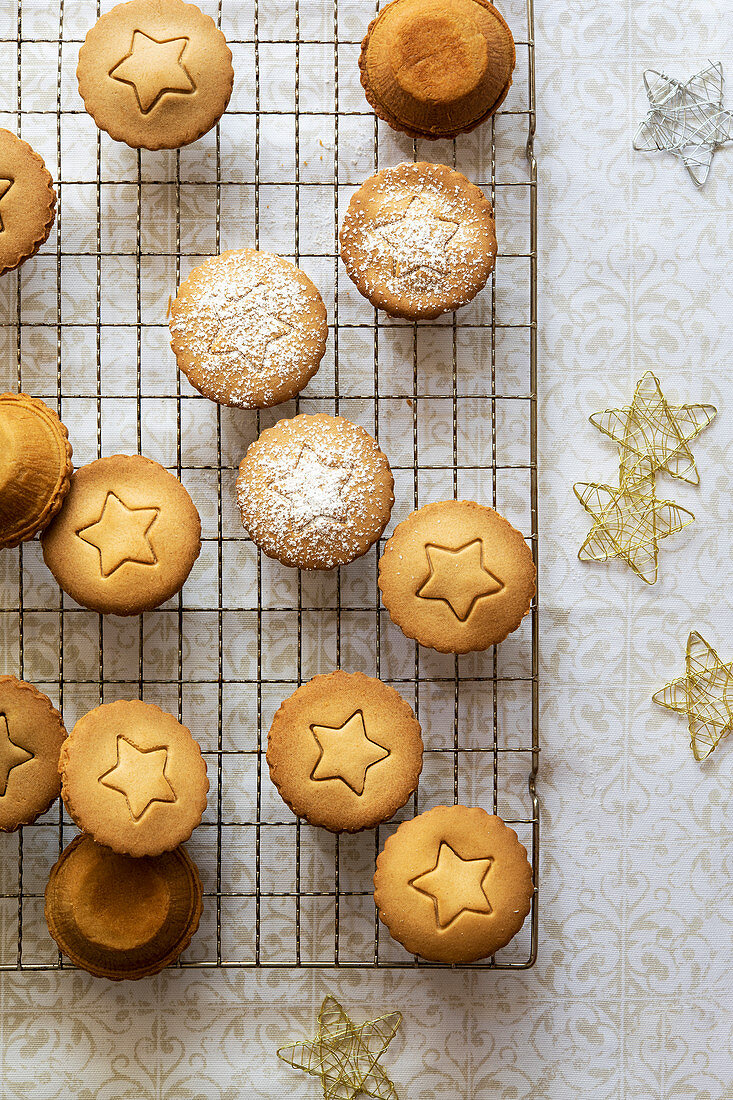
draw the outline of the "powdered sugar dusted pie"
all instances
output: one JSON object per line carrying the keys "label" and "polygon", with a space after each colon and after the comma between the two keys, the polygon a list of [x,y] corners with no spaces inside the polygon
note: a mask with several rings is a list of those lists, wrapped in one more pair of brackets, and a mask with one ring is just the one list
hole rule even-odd
{"label": "powdered sugar dusted pie", "polygon": [[222,404],[246,408],[263,408],[281,403],[297,394],[316,372],[325,352],[328,328],[326,310],[320,294],[307,275],[290,262],[272,254],[249,249],[226,251],[193,270],[180,289],[171,309],[170,326],[172,346],[180,369],[203,395]]}
{"label": "powdered sugar dusted pie", "polygon": [[382,171],[367,180],[352,197],[340,233],[341,255],[350,277],[369,302],[391,315],[412,320],[431,319],[468,303],[481,291],[494,267],[497,250],[493,207],[480,190],[464,176],[442,164],[403,164]]}
{"label": "powdered sugar dusted pie", "polygon": [[247,451],[240,468],[236,489],[243,525],[262,552],[290,566],[306,569],[330,569],[349,562],[364,554],[381,535],[389,519],[394,500],[392,475],[388,461],[374,439],[362,428],[339,416],[302,414],[265,430]]}

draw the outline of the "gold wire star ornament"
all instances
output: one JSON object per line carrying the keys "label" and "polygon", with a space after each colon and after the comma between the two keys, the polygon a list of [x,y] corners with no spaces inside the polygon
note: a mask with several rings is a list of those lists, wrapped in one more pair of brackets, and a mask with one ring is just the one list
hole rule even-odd
{"label": "gold wire star ornament", "polygon": [[378,1062],[399,1028],[402,1018],[399,1012],[390,1013],[357,1026],[333,997],[327,996],[323,1002],[318,1016],[319,1028],[317,1036],[313,1040],[289,1044],[277,1050],[278,1057],[286,1063],[322,1080],[324,1100],[351,1100],[361,1093],[382,1100],[398,1100],[395,1087]]}
{"label": "gold wire star ornament", "polygon": [[618,444],[620,455],[619,484],[648,477],[659,471],[664,471],[674,477],[692,484],[699,484],[699,475],[689,444],[717,416],[717,408],[708,404],[670,405],[664,396],[658,378],[648,370],[638,382],[631,405],[625,408],[607,410],[591,415],[590,420],[599,430]]}
{"label": "gold wire star ornament", "polygon": [[578,483],[574,486],[575,494],[595,521],[593,526],[578,554],[580,560],[604,562],[612,558],[622,558],[645,583],[655,584],[658,574],[658,549],[660,540],[681,530],[695,519],[692,513],[671,501],[657,499],[653,479],[632,483],[617,487],[600,484]]}
{"label": "gold wire star ornament", "polygon": [[684,83],[656,70],[647,70],[644,74],[644,82],[651,109],[638,128],[632,146],[638,151],[668,151],[682,160],[696,186],[702,187],[708,178],[714,154],[725,143],[733,140],[733,113],[723,110],[723,72],[721,63],[711,63]]}
{"label": "gold wire star ornament", "polygon": [[686,654],[686,675],[668,684],[653,696],[653,701],[664,707],[687,715],[693,754],[696,760],[701,761],[707,758],[730,732],[733,725],[733,663],[723,663],[714,649],[696,632],[691,632],[688,638]]}

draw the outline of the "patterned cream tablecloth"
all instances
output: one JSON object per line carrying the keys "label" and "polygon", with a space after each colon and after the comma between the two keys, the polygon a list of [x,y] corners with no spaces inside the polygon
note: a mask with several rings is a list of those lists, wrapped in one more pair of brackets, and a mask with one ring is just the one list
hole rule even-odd
{"label": "patterned cream tablecloth", "polygon": [[[733,460],[729,372],[733,347],[733,296],[729,271],[733,234],[733,148],[720,151],[702,193],[671,157],[633,153],[631,135],[647,109],[641,72],[652,65],[684,78],[718,58],[733,76],[733,6],[730,0],[537,1],[541,245],[540,450],[542,601],[542,857],[539,963],[523,973],[271,971],[211,972],[172,971],[136,984],[111,985],[78,973],[0,974],[0,1097],[32,1100],[233,1100],[240,1097],[318,1097],[318,1084],[277,1061],[273,1051],[283,1041],[312,1034],[323,994],[334,992],[357,1020],[399,1007],[405,1023],[384,1059],[402,1097],[494,1097],[515,1100],[722,1099],[733,1095],[731,846],[731,746],[724,746],[702,767],[691,758],[683,720],[650,704],[652,691],[682,672],[684,643],[690,629],[699,629],[726,659],[733,659],[733,618],[730,599]],[[721,414],[694,446],[702,478],[697,488],[664,479],[666,494],[696,512],[698,522],[662,546],[659,583],[647,588],[622,565],[581,565],[575,556],[589,525],[571,490],[574,481],[614,478],[614,450],[586,420],[590,412],[629,400],[638,377],[651,367],[673,400],[716,403]],[[54,44],[26,50],[24,97],[55,111]],[[0,0],[0,106],[15,104],[16,2]],[[25,37],[56,38],[59,4],[22,0]],[[69,37],[79,37],[92,18],[95,4],[66,0]],[[23,133],[53,158],[56,134],[42,136],[47,116],[24,118]],[[292,4],[259,0],[260,21],[288,23]],[[111,241],[125,237],[128,195],[107,220]],[[225,5],[245,39],[254,4]],[[102,364],[125,386],[131,348],[120,346],[118,361]],[[94,349],[76,348],[67,369],[94,369]],[[288,252],[267,209],[263,208],[267,246]],[[14,276],[2,281],[3,318],[14,317]],[[24,289],[27,310],[43,311],[44,284]],[[307,0],[307,18],[328,20],[331,2]],[[115,272],[105,271],[112,309],[134,310],[134,303],[114,301]],[[13,337],[3,351],[10,386],[16,381]],[[252,96],[250,68],[242,67],[239,103]],[[341,83],[357,85],[352,55],[343,61]],[[89,128],[81,115],[77,117],[80,162]],[[104,451],[135,441],[117,440],[111,419]],[[410,152],[410,144],[394,138],[392,160]],[[94,420],[88,452],[79,445],[79,460],[94,458]],[[66,95],[74,96],[70,49]],[[223,150],[227,165],[236,166],[237,150]],[[83,309],[85,271],[75,285]],[[63,137],[72,157],[75,138],[71,129]],[[77,431],[94,410],[79,409]],[[34,390],[32,356],[24,383]],[[355,39],[366,17],[353,14]]]}

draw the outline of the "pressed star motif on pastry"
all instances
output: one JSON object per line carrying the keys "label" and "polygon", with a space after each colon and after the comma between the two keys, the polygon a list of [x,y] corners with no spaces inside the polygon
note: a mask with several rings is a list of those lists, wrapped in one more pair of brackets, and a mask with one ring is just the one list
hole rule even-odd
{"label": "pressed star motif on pastry", "polygon": [[693,753],[696,760],[700,761],[706,759],[733,728],[733,663],[723,663],[715,650],[696,632],[691,632],[688,639],[686,653],[686,675],[674,681],[653,695],[653,701],[664,707],[687,715]]}
{"label": "pressed star motif on pastry", "polygon": [[293,330],[293,326],[270,312],[267,307],[267,290],[261,283],[242,297],[230,300],[219,314],[219,325],[209,350],[217,354],[236,354],[250,361],[256,370],[262,370],[271,344],[275,342]]}
{"label": "pressed star motif on pastry", "polygon": [[714,154],[719,147],[733,139],[733,114],[723,109],[723,72],[721,63],[712,63],[683,83],[656,70],[647,70],[644,74],[644,82],[651,109],[637,130],[633,144],[637,151],[668,151],[681,159],[696,185],[702,187],[709,174]]}
{"label": "pressed star motif on pastry", "polygon": [[666,401],[657,378],[650,370],[639,381],[630,407],[606,410],[592,415],[590,419],[595,426],[619,445],[621,459],[619,483],[650,476],[658,470],[664,470],[672,476],[693,484],[699,484],[699,476],[689,444],[715,418],[717,411],[713,405],[699,404],[671,406]]}
{"label": "pressed star motif on pastry", "polygon": [[342,492],[354,473],[351,465],[333,466],[324,463],[309,445],[305,443],[294,466],[278,484],[271,483],[271,488],[286,500],[289,510],[289,517],[295,528],[322,521],[333,521],[343,524],[347,517],[347,503]]}
{"label": "pressed star motif on pastry", "polygon": [[165,774],[169,751],[164,747],[145,750],[139,748],[122,734],[117,736],[117,763],[98,779],[101,785],[118,792],[124,796],[133,819],[137,822],[154,802],[172,803],[176,801],[176,795]]}
{"label": "pressed star motif on pastry", "polygon": [[381,1100],[397,1100],[397,1094],[393,1083],[379,1064],[379,1060],[396,1034],[402,1019],[400,1012],[391,1013],[356,1026],[334,997],[327,996],[322,1003],[318,1018],[319,1028],[317,1036],[311,1041],[292,1043],[277,1050],[278,1057],[288,1064],[321,1080],[324,1100],[352,1100],[362,1094]]}
{"label": "pressed star motif on pastry", "polygon": [[411,880],[410,886],[433,899],[437,923],[440,928],[447,928],[463,911],[489,915],[493,910],[482,885],[493,863],[493,857],[463,860],[446,842],[441,842],[435,867]]}
{"label": "pressed star motif on pastry", "polygon": [[182,59],[189,42],[188,37],[183,36],[165,40],[158,40],[139,30],[134,30],[130,53],[109,71],[110,78],[132,86],[140,109],[143,114],[148,114],[166,93],[187,94],[195,93],[196,87]]}
{"label": "pressed star motif on pastry", "polygon": [[[0,178],[0,202],[4,198],[12,186],[14,182],[12,179]],[[1,210],[0,212],[0,233],[3,232],[5,227],[3,222]]]}
{"label": "pressed star motif on pastry", "polygon": [[660,540],[681,530],[694,520],[694,515],[674,502],[657,499],[652,478],[647,491],[644,481],[619,487],[595,484],[579,483],[573,487],[576,495],[595,522],[578,554],[580,560],[606,561],[616,557],[622,558],[637,575],[648,584],[656,583],[658,573],[658,552]]}
{"label": "pressed star motif on pastry", "polygon": [[0,714],[0,797],[5,796],[11,772],[17,767],[34,758],[34,754],[19,746],[12,740],[6,715]]}
{"label": "pressed star motif on pastry", "polygon": [[110,491],[107,495],[101,516],[96,522],[79,530],[78,537],[98,550],[102,577],[108,577],[124,564],[155,565],[158,560],[150,540],[149,533],[160,511],[158,507],[142,508],[128,508],[114,492]]}
{"label": "pressed star motif on pastry", "polygon": [[479,599],[501,592],[505,585],[484,564],[483,541],[479,538],[456,549],[428,543],[425,547],[430,573],[416,593],[420,598],[441,600],[449,605],[454,615],[462,622],[466,622]]}
{"label": "pressed star motif on pastry", "polygon": [[320,754],[310,778],[315,781],[339,779],[358,795],[363,794],[368,770],[374,765],[390,755],[389,751],[368,737],[362,712],[358,711],[340,727],[311,725],[311,730],[320,750]]}
{"label": "pressed star motif on pastry", "polygon": [[449,269],[448,245],[458,232],[460,224],[445,216],[437,214],[423,196],[414,197],[405,210],[377,227],[376,232],[389,247],[393,262],[393,273],[395,277],[408,277],[420,272],[434,279],[446,273]]}

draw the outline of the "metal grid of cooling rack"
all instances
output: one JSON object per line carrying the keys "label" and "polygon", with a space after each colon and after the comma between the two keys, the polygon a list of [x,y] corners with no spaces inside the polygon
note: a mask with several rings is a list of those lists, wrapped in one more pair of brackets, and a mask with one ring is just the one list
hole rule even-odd
{"label": "metal grid of cooling rack", "polygon": [[[54,697],[68,725],[98,702],[133,696],[158,702],[187,722],[202,745],[212,781],[209,812],[188,846],[203,871],[205,920],[181,966],[437,967],[408,956],[378,924],[370,892],[374,860],[395,822],[355,837],[332,837],[297,820],[271,795],[264,756],[269,715],[297,684],[333,667],[360,668],[393,684],[411,702],[425,730],[425,767],[419,790],[396,821],[444,801],[474,802],[500,814],[518,831],[539,876],[539,804],[535,787],[539,756],[539,646],[537,602],[518,634],[482,656],[438,657],[398,637],[379,603],[376,547],[362,561],[317,581],[301,573],[288,580],[228,523],[228,510],[236,467],[229,440],[245,443],[280,415],[320,410],[352,415],[375,434],[393,461],[398,495],[393,522],[430,499],[467,495],[497,506],[523,527],[537,561],[537,171],[533,148],[535,117],[533,0],[507,0],[519,54],[514,88],[502,111],[473,136],[435,145],[394,136],[353,92],[360,35],[379,6],[340,0],[201,2],[223,28],[236,56],[251,65],[250,102],[234,101],[219,127],[195,146],[205,149],[198,165],[183,151],[153,155],[125,150],[117,162],[105,137],[94,130],[85,174],[83,132],[89,120],[69,89],[83,32],[112,2],[5,0],[0,52],[15,88],[6,98],[5,124],[40,149],[53,173],[58,196],[57,227],[39,256],[3,280],[0,300],[5,386],[47,398],[69,426],[77,463],[126,448],[157,458],[188,484],[203,514],[209,579],[191,577],[182,595],[161,609],[124,624],[79,609],[50,583],[34,542],[0,557],[0,624],[5,670],[29,680]],[[167,295],[202,257],[231,245],[237,226],[229,191],[251,203],[249,233],[244,218],[239,242],[291,255],[321,286],[330,277],[331,364],[321,368],[322,387],[270,413],[239,414],[239,422],[193,393],[164,354],[164,382],[148,386],[152,333],[166,332],[165,316],[149,316],[148,263],[161,260]],[[337,229],[350,192],[373,170],[409,157],[450,162],[481,185],[496,207],[500,257],[479,309],[421,326],[394,322],[354,299],[339,267]],[[48,869],[75,831],[59,805],[34,825],[0,837],[0,970],[62,969],[43,921],[43,890]],[[536,890],[530,919],[511,947],[474,968],[526,969],[537,960],[538,906]],[[251,165],[239,176],[223,150],[225,127],[236,119],[251,124]],[[292,248],[271,240],[270,203],[286,190],[292,224]],[[276,129],[292,144],[292,170],[286,187],[266,154]],[[332,221],[327,245],[314,249],[308,226],[325,199]],[[164,203],[155,216],[169,226],[168,244],[147,244],[150,196]],[[291,102],[281,105],[274,73],[294,66]],[[348,164],[355,123],[371,135],[366,164],[362,148]],[[189,225],[201,216],[209,226],[207,247],[190,246]],[[308,167],[321,148],[334,163],[319,184]],[[205,457],[189,454],[189,440],[209,427]],[[317,62],[327,103],[310,104]],[[158,440],[150,422],[170,416],[170,438]],[[79,195],[87,188],[86,238],[80,232]],[[108,294],[117,261],[131,274]],[[211,200],[203,214],[191,202],[202,192]],[[117,373],[123,359],[132,364],[127,386]],[[422,370],[431,353],[440,360],[438,373]],[[396,459],[385,434],[405,444]],[[513,156],[501,156],[512,134]],[[358,358],[357,385],[349,372]]]}

